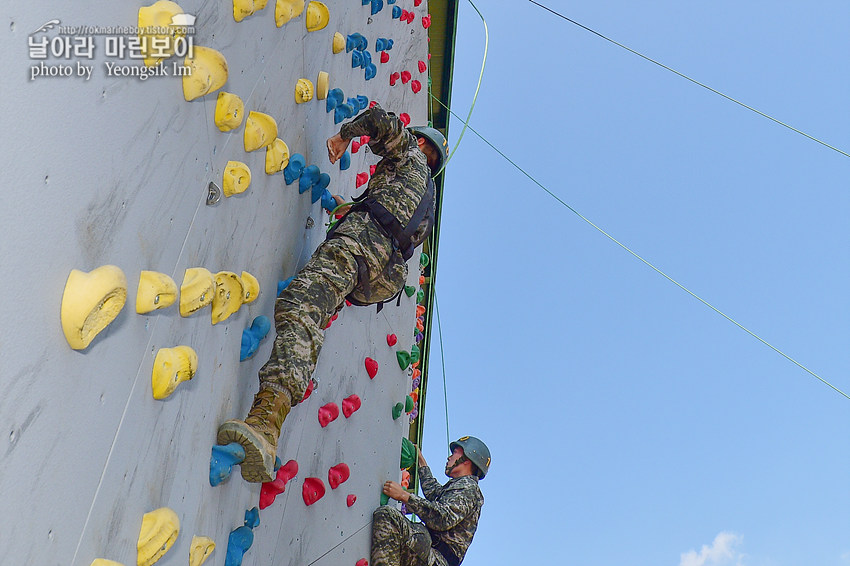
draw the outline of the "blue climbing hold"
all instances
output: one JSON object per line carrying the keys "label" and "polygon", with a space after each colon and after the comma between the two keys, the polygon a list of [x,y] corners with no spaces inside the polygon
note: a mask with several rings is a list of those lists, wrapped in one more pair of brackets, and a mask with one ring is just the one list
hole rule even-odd
{"label": "blue climbing hold", "polygon": [[285,280],[280,281],[278,282],[277,291],[277,296],[281,296],[280,295],[288,286],[292,281],[294,279],[294,275]]}
{"label": "blue climbing hold", "polygon": [[277,472],[277,471],[281,466],[282,468],[282,462],[278,456],[275,457],[274,471]]}
{"label": "blue climbing hold", "polygon": [[369,51],[363,51],[362,53],[362,57],[361,68],[365,69],[368,65],[372,63],[372,59],[371,54]]}
{"label": "blue climbing hold", "polygon": [[351,156],[350,151],[346,150],[344,154],[340,157],[340,163],[339,167],[342,172],[350,168],[351,162]]}
{"label": "blue climbing hold", "polygon": [[383,5],[383,0],[371,0],[371,15],[374,15],[380,12],[383,8],[384,4]]}
{"label": "blue climbing hold", "polygon": [[259,347],[260,342],[264,339],[270,330],[271,326],[269,318],[263,315],[259,315],[253,321],[251,327],[243,330],[241,342],[240,361],[244,361],[254,355]]}
{"label": "blue climbing hold", "polygon": [[311,165],[304,168],[299,179],[299,193],[304,193],[317,183],[319,178],[320,171],[317,165]]}
{"label": "blue climbing hold", "polygon": [[362,67],[363,61],[363,51],[352,51],[352,58],[351,67],[354,68]]}
{"label": "blue climbing hold", "polygon": [[326,101],[326,111],[330,112],[335,109],[338,105],[342,103],[344,99],[344,92],[339,88],[334,88],[329,91]]}
{"label": "blue climbing hold", "polygon": [[329,212],[333,211],[337,207],[337,203],[333,196],[328,189],[326,189],[322,192],[321,201],[322,208]]}
{"label": "blue climbing hold", "polygon": [[391,50],[393,46],[393,39],[388,39],[387,41],[385,50]]}
{"label": "blue climbing hold", "polygon": [[212,448],[209,477],[210,485],[214,487],[226,480],[231,474],[233,466],[242,462],[245,458],[245,452],[241,445],[237,443],[231,443],[227,445],[214,445]]}
{"label": "blue climbing hold", "polygon": [[397,19],[401,18],[402,10],[400,6],[393,6],[392,11],[392,19]]}
{"label": "blue climbing hold", "polygon": [[256,506],[249,510],[246,510],[245,515],[244,525],[251,529],[256,528],[260,523],[260,519],[259,510]]}
{"label": "blue climbing hold", "polygon": [[357,98],[355,97],[351,97],[346,100],[346,104],[352,107],[354,111],[353,115],[357,113],[361,110],[359,102]]}
{"label": "blue climbing hold", "polygon": [[377,38],[375,44],[375,49],[377,52],[384,51],[387,47],[386,48],[387,42],[387,38]]}
{"label": "blue climbing hold", "polygon": [[387,4],[391,5],[396,3],[396,0],[387,0]]}
{"label": "blue climbing hold", "polygon": [[370,4],[371,0],[362,0],[362,6],[365,6]]}
{"label": "blue climbing hold", "polygon": [[228,540],[225,562],[225,566],[241,566],[244,554],[253,545],[254,535],[250,527],[245,526],[241,526],[230,533]]}
{"label": "blue climbing hold", "polygon": [[370,80],[376,76],[377,71],[376,66],[372,63],[370,63],[366,66],[365,71],[365,80]]}
{"label": "blue climbing hold", "polygon": [[347,103],[339,105],[335,108],[334,113],[334,123],[338,124],[344,120],[353,116],[357,113],[357,112],[353,106]]}
{"label": "blue climbing hold", "polygon": [[318,180],[311,188],[311,202],[315,203],[322,198],[322,194],[326,189],[329,185],[330,181],[330,176],[326,173],[321,173]]}
{"label": "blue climbing hold", "polygon": [[369,99],[367,96],[363,95],[359,95],[355,98],[357,99],[360,110],[364,110],[368,108],[369,104]]}
{"label": "blue climbing hold", "polygon": [[346,52],[351,52],[352,50],[356,50],[361,51],[366,49],[368,45],[368,41],[362,34],[358,33],[354,33],[346,36]]}
{"label": "blue climbing hold", "polygon": [[305,166],[306,162],[305,158],[301,153],[296,153],[291,156],[288,164],[284,169],[284,178],[287,185],[291,184],[300,177]]}

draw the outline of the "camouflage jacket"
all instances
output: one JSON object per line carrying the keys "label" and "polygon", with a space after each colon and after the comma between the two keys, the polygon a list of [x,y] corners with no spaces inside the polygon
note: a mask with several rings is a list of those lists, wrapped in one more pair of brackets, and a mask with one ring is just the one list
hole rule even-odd
{"label": "camouflage jacket", "polygon": [[484,499],[478,484],[478,478],[473,475],[450,479],[445,485],[440,485],[431,473],[429,467],[422,465],[419,469],[420,482],[424,498],[411,494],[406,505],[407,509],[415,513],[423,522],[432,536],[432,546],[436,547],[445,556],[444,548],[447,547],[461,562],[472,541],[478,522]]}

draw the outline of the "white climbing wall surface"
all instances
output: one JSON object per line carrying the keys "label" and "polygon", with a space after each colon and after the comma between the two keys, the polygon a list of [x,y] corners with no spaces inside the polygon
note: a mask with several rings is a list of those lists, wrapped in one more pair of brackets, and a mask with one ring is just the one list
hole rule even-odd
{"label": "white climbing wall surface", "polygon": [[[88,566],[98,558],[133,566],[144,513],[166,507],[179,518],[179,536],[157,565],[187,565],[192,536],[209,536],[217,545],[206,564],[224,565],[229,532],[243,524],[245,512],[259,504],[260,485],[243,482],[237,466],[228,480],[214,488],[209,483],[210,453],[220,421],[245,417],[257,385],[257,370],[268,357],[273,337],[266,337],[253,358],[240,363],[241,334],[259,314],[272,318],[277,282],[293,275],[323,239],[329,215],[294,183],[264,172],[265,150],[243,150],[244,123],[226,134],[213,124],[218,90],[187,103],[177,76],[125,76],[144,64],[132,56],[134,32],[124,33],[115,26],[137,26],[140,3],[93,0],[82,4],[11,0],[5,4],[6,26],[0,33],[3,75],[0,98],[3,120],[2,152],[6,165],[0,203],[3,232],[0,254],[6,275],[0,306],[5,323],[0,342],[0,539],[3,564]],[[411,349],[416,299],[403,294],[399,306],[344,308],[328,330],[315,376],[319,386],[286,420],[278,452],[281,462],[295,460],[300,471],[271,506],[263,510],[242,564],[352,565],[368,556],[371,517],[386,479],[398,480],[401,439],[408,429],[407,416],[394,420],[391,409],[410,391],[410,378],[396,360],[396,349]],[[329,74],[329,88],[342,88],[346,98],[362,95],[391,111],[410,114],[413,123],[426,123],[427,77],[416,65],[427,58],[427,32],[419,19],[428,13],[427,3],[326,0],[330,20],[325,28],[307,32],[307,10],[277,28],[274,12],[299,2],[276,0],[236,23],[231,0],[183,0],[178,7],[195,18],[191,44],[218,50],[227,59],[228,77],[221,90],[240,96],[247,112],[263,112],[276,120],[280,140],[331,177],[330,192],[356,197],[355,178],[378,159],[364,148],[353,155],[348,171],[329,163],[324,141],[339,130],[323,99],[296,104],[296,83],[303,77],[316,84],[320,70]],[[259,298],[213,326],[209,306],[181,318],[177,305],[136,315],[136,295],[141,271],[163,272],[181,286],[186,268],[252,273],[260,283]],[[116,265],[126,277],[126,305],[86,348],[71,349],[59,320],[65,286],[72,269],[88,272],[105,265]],[[151,377],[157,351],[185,345],[197,352],[197,373],[162,401],[153,399]],[[221,185],[227,161],[242,161],[252,172],[246,191],[207,206],[209,182]],[[364,35],[377,73],[367,82],[364,68],[352,68],[352,53],[332,53],[333,33]],[[320,427],[318,408],[356,393],[363,402],[359,411]],[[321,478],[328,492],[310,507],[301,499],[304,479]],[[328,484],[328,469],[342,462],[350,466],[350,478],[334,490]],[[394,40],[385,63],[374,48],[378,37]],[[367,355],[379,362],[378,374],[371,380],[363,364]],[[411,260],[408,285],[418,285],[418,255]],[[395,5],[415,14],[408,22],[391,16]],[[79,293],[97,293],[99,282],[86,280]],[[184,58],[174,56],[163,63],[170,75]],[[390,332],[399,336],[397,347],[386,344]],[[407,70],[412,79],[390,79]],[[424,87],[414,93],[414,79]]]}

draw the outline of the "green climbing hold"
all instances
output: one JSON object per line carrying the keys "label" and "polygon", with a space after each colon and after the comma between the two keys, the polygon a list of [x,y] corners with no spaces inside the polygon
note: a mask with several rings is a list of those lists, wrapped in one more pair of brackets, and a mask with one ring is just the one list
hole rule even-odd
{"label": "green climbing hold", "polygon": [[392,412],[393,420],[397,420],[401,415],[404,411],[405,405],[400,402],[396,404],[395,404],[392,410]]}
{"label": "green climbing hold", "polygon": [[405,294],[409,297],[412,297],[416,292],[416,288],[413,286],[405,286],[404,289]]}
{"label": "green climbing hold", "polygon": [[427,254],[423,252],[420,255],[420,266],[422,267],[426,267],[429,263],[429,258]]}
{"label": "green climbing hold", "polygon": [[408,396],[406,396],[404,408],[405,413],[409,413],[414,409],[415,405],[415,403],[413,399],[409,394]]}
{"label": "green climbing hold", "polygon": [[397,360],[400,367],[403,370],[407,369],[411,362],[411,355],[407,351],[401,350],[397,352]]}
{"label": "green climbing hold", "polygon": [[420,358],[420,354],[421,356],[420,350],[418,346],[414,344],[414,345],[411,346],[410,358],[410,363],[416,363]]}
{"label": "green climbing hold", "polygon": [[387,505],[389,502],[389,497],[385,494],[383,493],[382,492],[380,501],[381,505]]}
{"label": "green climbing hold", "polygon": [[400,466],[403,469],[409,468],[416,463],[417,455],[417,451],[415,446],[408,438],[404,437],[402,439],[402,444]]}
{"label": "green climbing hold", "polygon": [[419,289],[419,290],[417,294],[417,303],[421,304],[423,301],[425,297],[425,293],[423,289]]}

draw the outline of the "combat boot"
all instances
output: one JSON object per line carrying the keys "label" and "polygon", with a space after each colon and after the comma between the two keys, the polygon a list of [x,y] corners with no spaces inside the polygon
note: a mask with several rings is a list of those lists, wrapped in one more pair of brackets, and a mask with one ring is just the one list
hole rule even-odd
{"label": "combat boot", "polygon": [[248,415],[244,421],[236,420],[228,420],[219,427],[217,437],[217,444],[224,445],[235,442],[240,444],[245,449],[245,459],[240,465],[242,477],[250,483],[268,482],[274,479],[274,468],[278,440],[282,424],[291,408],[290,396],[288,391],[262,387],[256,395]]}

